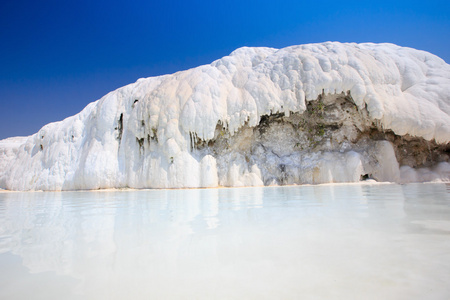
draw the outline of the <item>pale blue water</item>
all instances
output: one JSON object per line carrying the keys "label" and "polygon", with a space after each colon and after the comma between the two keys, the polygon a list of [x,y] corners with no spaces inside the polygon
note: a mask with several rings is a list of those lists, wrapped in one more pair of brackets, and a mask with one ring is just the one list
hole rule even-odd
{"label": "pale blue water", "polygon": [[189,190],[162,190],[138,191],[0,193],[0,299],[450,299],[450,184],[417,184],[413,185],[373,184],[369,185],[337,185]]}

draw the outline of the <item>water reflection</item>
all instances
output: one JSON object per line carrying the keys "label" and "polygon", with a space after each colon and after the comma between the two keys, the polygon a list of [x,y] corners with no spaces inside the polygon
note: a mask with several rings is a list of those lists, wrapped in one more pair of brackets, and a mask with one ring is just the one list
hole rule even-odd
{"label": "water reflection", "polygon": [[[29,193],[0,193],[0,280],[9,288],[0,290],[0,298],[28,299],[31,294],[34,298],[75,298],[109,299],[136,298],[219,298],[223,299],[260,298],[297,298],[299,294],[320,297],[366,296],[371,290],[374,298],[395,299],[399,296],[426,296],[430,286],[434,287],[434,296],[448,295],[450,291],[442,282],[450,282],[450,255],[447,250],[450,246],[450,201],[448,185],[441,184],[387,185],[335,185],[287,187],[133,191]],[[32,284],[34,276],[43,278],[38,286]],[[60,282],[64,288],[56,288],[54,282]]]}

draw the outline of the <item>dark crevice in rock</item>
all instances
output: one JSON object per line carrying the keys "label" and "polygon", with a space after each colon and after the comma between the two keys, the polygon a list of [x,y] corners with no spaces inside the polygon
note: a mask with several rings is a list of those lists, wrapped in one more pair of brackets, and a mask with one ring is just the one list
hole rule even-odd
{"label": "dark crevice in rock", "polygon": [[158,132],[157,128],[153,127],[151,129],[150,139],[155,142],[158,143]]}
{"label": "dark crevice in rock", "polygon": [[144,148],[144,138],[140,138],[136,137],[136,140],[139,145],[140,151],[142,150],[143,152]]}
{"label": "dark crevice in rock", "polygon": [[119,140],[119,145],[122,138],[123,130],[123,113],[121,113],[119,118],[118,123],[117,129],[118,131],[118,135],[117,139]]}
{"label": "dark crevice in rock", "polygon": [[370,179],[371,179],[371,174],[364,174],[360,176],[360,181],[364,181]]}

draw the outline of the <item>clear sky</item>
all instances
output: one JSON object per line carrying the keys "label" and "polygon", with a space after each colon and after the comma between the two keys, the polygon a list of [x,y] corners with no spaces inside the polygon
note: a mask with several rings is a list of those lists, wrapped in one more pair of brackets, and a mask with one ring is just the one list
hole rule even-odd
{"label": "clear sky", "polygon": [[12,136],[33,134],[47,123],[61,120],[82,110],[87,104],[100,98],[108,92],[135,81],[139,78],[171,73],[211,62],[226,55],[241,46],[264,46],[280,48],[292,45],[328,41],[351,42],[388,42],[428,51],[450,62],[450,1],[383,1],[336,1],[312,0],[308,1],[266,0],[253,1],[239,0],[220,1],[208,0],[192,0],[176,1],[172,0],[148,1],[83,0],[51,1],[5,0],[0,2],[0,139]]}

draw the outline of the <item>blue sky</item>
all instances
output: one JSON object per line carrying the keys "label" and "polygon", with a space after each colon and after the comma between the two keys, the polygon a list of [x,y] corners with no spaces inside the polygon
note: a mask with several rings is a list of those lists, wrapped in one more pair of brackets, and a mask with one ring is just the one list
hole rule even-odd
{"label": "blue sky", "polygon": [[0,2],[0,139],[12,136],[33,134],[47,123],[61,120],[82,110],[87,104],[100,98],[110,91],[135,81],[139,78],[171,73],[211,62],[242,46],[265,46],[279,48],[299,44],[329,41],[352,42],[388,42],[428,51],[450,62],[450,1],[283,1],[248,1],[242,0],[220,1],[132,1],[83,1],[37,1],[9,0]]}

